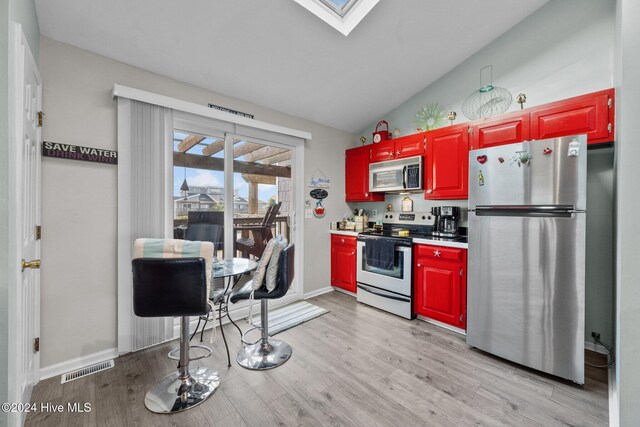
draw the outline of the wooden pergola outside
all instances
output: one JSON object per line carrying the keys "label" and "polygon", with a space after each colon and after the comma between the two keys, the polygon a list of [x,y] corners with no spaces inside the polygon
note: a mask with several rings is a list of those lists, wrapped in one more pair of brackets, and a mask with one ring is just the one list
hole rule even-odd
{"label": "wooden pergola outside", "polygon": [[[291,178],[291,166],[292,150],[268,146],[261,144],[239,140],[234,143],[233,160],[234,173],[241,173],[242,178],[248,183],[248,215],[258,215],[258,184],[275,185],[277,177],[286,178]],[[212,139],[199,135],[189,135],[179,142],[177,149],[173,155],[174,166],[217,171],[224,171],[224,158],[213,156],[224,149],[224,139],[214,139],[209,143],[205,142]],[[202,145],[202,155],[188,152],[198,145]]]}

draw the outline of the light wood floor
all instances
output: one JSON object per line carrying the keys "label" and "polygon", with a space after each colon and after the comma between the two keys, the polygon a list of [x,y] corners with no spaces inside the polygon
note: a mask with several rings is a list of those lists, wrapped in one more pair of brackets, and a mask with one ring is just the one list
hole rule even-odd
{"label": "light wood floor", "polygon": [[[470,348],[461,336],[418,320],[408,321],[357,303],[354,298],[336,291],[308,300],[332,312],[277,335],[293,346],[293,356],[286,364],[273,370],[260,372],[246,370],[234,364],[228,369],[222,341],[217,335],[213,357],[196,362],[217,369],[221,377],[221,385],[212,397],[196,408],[174,415],[157,415],[146,410],[143,402],[146,391],[163,376],[175,369],[175,363],[166,358],[166,352],[176,344],[172,343],[118,358],[113,369],[62,385],[57,377],[41,382],[34,390],[32,401],[64,404],[68,402],[91,403],[92,411],[86,414],[60,413],[38,413],[27,416],[26,426],[230,426],[309,425],[402,426],[441,425],[453,426],[482,425],[605,425],[608,419],[607,384],[588,377],[584,387],[543,375]],[[232,337],[232,352],[238,351],[239,338],[235,329],[225,325],[226,337]]]}

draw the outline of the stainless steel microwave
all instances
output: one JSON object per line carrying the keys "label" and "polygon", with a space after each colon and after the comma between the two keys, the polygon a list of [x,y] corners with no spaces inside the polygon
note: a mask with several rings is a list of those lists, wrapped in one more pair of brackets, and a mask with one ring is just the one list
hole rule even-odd
{"label": "stainless steel microwave", "polygon": [[422,156],[415,156],[415,157],[371,163],[369,166],[369,192],[375,192],[411,191],[422,189]]}

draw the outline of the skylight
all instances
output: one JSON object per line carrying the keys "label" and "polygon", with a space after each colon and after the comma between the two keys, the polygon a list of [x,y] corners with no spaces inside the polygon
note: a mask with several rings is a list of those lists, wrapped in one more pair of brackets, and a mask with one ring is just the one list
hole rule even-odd
{"label": "skylight", "polygon": [[298,3],[336,29],[346,36],[350,33],[371,10],[377,4],[379,0],[293,0]]}

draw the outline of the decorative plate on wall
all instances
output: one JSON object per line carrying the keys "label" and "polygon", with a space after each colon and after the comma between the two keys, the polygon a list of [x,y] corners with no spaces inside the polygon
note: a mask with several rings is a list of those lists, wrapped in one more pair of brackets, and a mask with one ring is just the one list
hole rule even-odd
{"label": "decorative plate on wall", "polygon": [[419,108],[416,114],[415,123],[417,127],[425,131],[436,129],[446,124],[447,119],[447,115],[445,111],[445,107],[435,102],[427,104]]}

